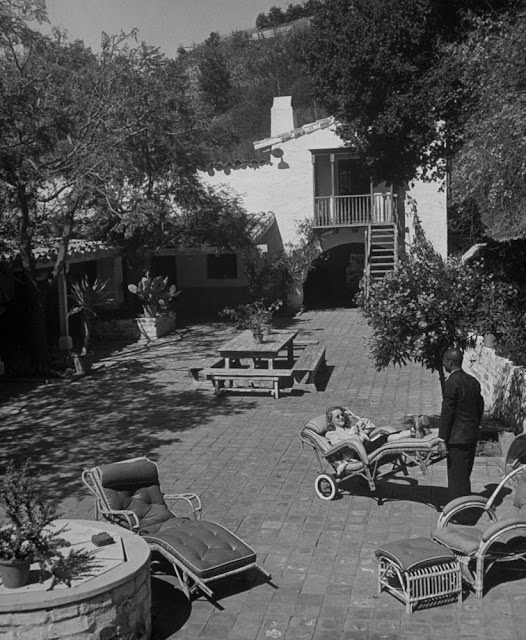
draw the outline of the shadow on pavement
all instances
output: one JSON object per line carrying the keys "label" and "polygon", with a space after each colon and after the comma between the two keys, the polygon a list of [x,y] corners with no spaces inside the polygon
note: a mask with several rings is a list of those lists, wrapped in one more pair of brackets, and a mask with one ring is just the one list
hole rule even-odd
{"label": "shadow on pavement", "polygon": [[380,505],[388,501],[405,501],[422,503],[427,505],[438,511],[449,501],[448,488],[441,486],[421,484],[416,478],[399,475],[396,479],[379,481],[376,482],[376,491],[372,493],[365,481],[361,478],[352,478],[340,485],[344,498],[346,492],[355,496],[367,496],[377,501]]}
{"label": "shadow on pavement", "polygon": [[171,339],[149,347],[137,345],[132,349],[103,361],[86,377],[33,386],[17,395],[15,387],[8,402],[0,407],[2,446],[0,450],[0,473],[11,460],[18,465],[30,459],[30,466],[39,475],[41,483],[57,501],[72,495],[81,487],[81,472],[83,468],[107,462],[143,455],[156,459],[156,453],[162,445],[171,445],[180,441],[178,434],[209,422],[218,417],[242,413],[254,407],[254,400],[216,401],[208,390],[196,389],[178,372],[187,369],[188,358],[199,358],[201,348],[206,352],[209,340],[217,344],[217,334],[204,333],[198,348],[194,339],[191,344],[178,344],[176,350]]}
{"label": "shadow on pavement", "polygon": [[[187,598],[174,575],[164,574],[156,574],[151,578],[152,600],[152,640],[166,640],[178,631],[188,620],[192,611],[192,601]],[[213,584],[216,608],[222,610],[223,608],[221,601],[233,596],[269,582],[259,570],[255,569],[248,572],[221,580]],[[205,597],[200,594],[199,598]]]}
{"label": "shadow on pavement", "polygon": [[190,616],[192,607],[190,602],[184,593],[179,587],[176,579],[169,576],[154,575],[151,579],[152,605],[152,640],[165,640],[169,638],[181,628],[186,622]]}

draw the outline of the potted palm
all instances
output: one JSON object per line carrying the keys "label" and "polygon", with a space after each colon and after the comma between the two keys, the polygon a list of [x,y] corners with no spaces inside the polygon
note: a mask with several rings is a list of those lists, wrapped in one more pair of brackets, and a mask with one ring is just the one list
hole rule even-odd
{"label": "potted palm", "polygon": [[43,494],[37,478],[30,471],[27,461],[21,468],[16,468],[13,463],[9,464],[0,489],[0,501],[8,521],[0,525],[0,575],[5,588],[18,588],[27,584],[30,578],[30,568],[32,563],[38,563],[40,569],[39,581],[52,577],[51,588],[62,581],[71,587],[71,579],[92,569],[95,561],[88,552],[66,549],[71,544],[62,538],[63,529],[52,528],[52,523],[57,517],[55,509]]}
{"label": "potted palm", "polygon": [[143,315],[136,319],[141,336],[149,340],[153,340],[167,334],[176,328],[176,315],[174,306],[175,300],[181,293],[174,284],[168,285],[168,276],[151,276],[147,271],[137,285],[133,284],[128,285],[128,290],[138,297],[143,309]]}
{"label": "potted palm", "polygon": [[97,278],[92,284],[86,275],[77,282],[74,282],[71,286],[71,294],[74,301],[74,305],[69,312],[69,316],[79,314],[81,318],[81,329],[82,341],[80,351],[71,353],[73,360],[76,374],[83,375],[89,371],[91,367],[92,358],[89,352],[89,348],[91,337],[93,320],[97,315],[99,309],[109,304],[112,300],[111,293],[108,287],[108,282]]}

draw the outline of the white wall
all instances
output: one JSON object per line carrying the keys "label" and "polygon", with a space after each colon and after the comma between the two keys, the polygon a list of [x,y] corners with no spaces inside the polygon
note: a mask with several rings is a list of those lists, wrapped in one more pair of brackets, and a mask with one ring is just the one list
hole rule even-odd
{"label": "white wall", "polygon": [[[445,185],[443,181],[426,182],[417,179],[411,182],[407,195],[416,201],[417,213],[426,236],[436,250],[443,258],[447,258],[447,202]],[[408,230],[405,241],[412,245],[414,234],[414,226],[411,203],[406,196],[406,226]]]}
{"label": "white wall", "polygon": [[[248,212],[273,211],[284,243],[295,241],[296,234],[296,222],[307,218],[312,219],[314,194],[312,157],[310,150],[340,148],[344,146],[342,141],[336,134],[334,125],[325,129],[320,129],[274,146],[283,151],[282,157],[278,158],[270,154],[270,164],[256,168],[232,169],[229,175],[217,170],[213,176],[201,172],[202,181],[211,185],[231,187],[241,197],[242,203]],[[414,180],[408,192],[417,202],[419,216],[426,235],[438,252],[445,257],[447,253],[447,219],[445,190],[441,190],[441,183],[426,183],[420,180]],[[410,208],[406,205],[406,226],[410,228],[405,241],[412,241],[412,224],[410,214]],[[390,185],[376,186],[375,191],[390,190]]]}
{"label": "white wall", "polygon": [[229,186],[241,196],[243,204],[249,213],[268,211],[274,212],[284,243],[294,241],[296,234],[296,222],[313,216],[313,168],[310,149],[336,148],[343,146],[342,141],[330,127],[310,133],[275,146],[283,150],[283,155],[280,159],[270,155],[271,164],[254,169],[250,168],[232,170],[229,176],[222,171],[218,171],[212,177],[205,173],[201,173],[202,180],[208,184]]}

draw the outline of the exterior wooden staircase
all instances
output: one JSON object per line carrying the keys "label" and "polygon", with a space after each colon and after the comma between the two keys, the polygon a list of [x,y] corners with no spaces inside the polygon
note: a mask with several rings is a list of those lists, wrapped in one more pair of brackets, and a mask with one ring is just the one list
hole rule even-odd
{"label": "exterior wooden staircase", "polygon": [[375,280],[383,278],[386,274],[394,269],[397,261],[398,253],[397,231],[395,223],[386,223],[384,224],[374,224],[369,226],[367,233],[366,258],[366,270],[368,285]]}

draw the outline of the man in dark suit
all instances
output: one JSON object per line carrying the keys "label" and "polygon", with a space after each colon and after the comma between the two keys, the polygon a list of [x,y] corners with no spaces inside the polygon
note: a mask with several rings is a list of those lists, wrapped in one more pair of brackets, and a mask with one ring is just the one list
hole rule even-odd
{"label": "man in dark suit", "polygon": [[480,424],[483,413],[484,403],[479,382],[472,376],[466,373],[462,368],[463,354],[459,349],[453,348],[446,351],[443,358],[443,364],[445,369],[449,374],[445,384],[439,427],[440,451],[447,454],[448,489],[451,499],[471,494],[470,476],[473,467]]}

